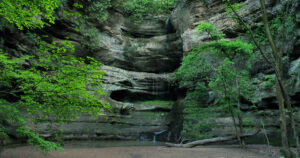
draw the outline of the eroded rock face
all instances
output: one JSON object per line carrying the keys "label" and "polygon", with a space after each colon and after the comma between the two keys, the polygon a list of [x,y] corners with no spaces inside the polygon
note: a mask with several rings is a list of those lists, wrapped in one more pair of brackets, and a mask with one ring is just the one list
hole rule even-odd
{"label": "eroded rock face", "polygon": [[[106,73],[103,79],[103,88],[106,94],[98,97],[112,107],[112,111],[103,111],[101,115],[95,118],[85,115],[77,120],[59,127],[62,131],[62,135],[64,139],[128,139],[153,140],[155,135],[156,140],[165,140],[172,137],[168,130],[172,119],[171,116],[173,104],[177,99],[176,93],[170,83],[171,73],[179,67],[182,55],[182,43],[180,38],[175,32],[167,16],[146,17],[140,24],[136,25],[121,13],[110,10],[110,15],[104,24],[100,24],[84,25],[83,29],[79,31],[74,31],[75,21],[62,19],[62,17],[58,17],[55,25],[47,30],[53,39],[64,39],[66,36],[75,46],[77,56],[92,56],[105,65],[101,69]],[[43,123],[38,125],[43,137],[50,137],[51,133],[47,128],[47,124]],[[157,100],[170,101],[169,105],[149,104],[143,104],[142,101],[152,101]],[[90,38],[94,39],[91,42]]]}
{"label": "eroded rock face", "polygon": [[[156,100],[154,99],[161,100],[176,100],[176,96],[172,93],[172,88],[170,85],[170,77],[172,73],[159,74],[130,71],[125,70],[118,68],[107,66],[103,66],[102,69],[106,74],[103,79],[104,83],[103,86],[108,95],[113,99],[117,101],[129,102],[133,102],[151,99]],[[122,96],[122,93],[127,93],[126,95]]]}
{"label": "eroded rock face", "polygon": [[152,72],[156,73],[173,72],[179,65],[182,54],[181,47],[181,42],[175,34],[169,34],[156,36],[148,38],[138,38],[122,36],[121,42],[115,42],[114,38],[105,34],[102,34],[103,43],[107,48],[106,50],[98,53],[96,58],[106,65],[122,68],[128,70],[142,72]]}
{"label": "eroded rock face", "polygon": [[[238,37],[239,33],[243,32],[238,26],[236,21],[231,19],[231,15],[226,12],[224,6],[221,1],[215,0],[210,0],[200,1],[191,0],[187,1],[180,1],[178,6],[173,12],[171,18],[172,23],[174,27],[180,33],[182,40],[184,53],[189,51],[203,41],[207,37],[198,35],[196,26],[204,22],[207,22],[212,24],[221,32],[225,34],[227,39],[234,39]],[[238,14],[244,18],[250,26],[254,27],[259,23],[261,23],[260,5],[259,0],[246,0],[244,3],[242,8],[238,10]],[[268,11],[268,15],[271,17],[275,17],[282,8],[286,2],[284,1],[279,2],[267,0],[266,4]],[[298,54],[297,59],[299,56],[299,50],[297,49],[299,46],[299,35],[295,34],[294,38],[287,41],[287,47],[292,47],[292,54]],[[299,2],[294,4],[291,10],[295,12],[299,7]]]}
{"label": "eroded rock face", "polygon": [[[144,72],[152,72],[157,73],[172,72],[179,66],[182,55],[181,39],[175,33],[167,17],[165,16],[155,16],[146,18],[139,24],[133,24],[135,23],[122,15],[122,14],[112,11],[106,22],[100,26],[89,26],[80,32],[75,33],[70,31],[67,36],[74,41],[78,56],[82,56],[87,55],[92,56],[104,64],[107,65],[133,71]],[[87,43],[86,41],[90,39],[84,36],[92,36],[94,40]],[[57,35],[55,36],[64,37],[61,35]],[[70,26],[62,22],[59,22],[66,25]],[[55,33],[56,31],[51,31]]]}
{"label": "eroded rock face", "polygon": [[[172,110],[173,104],[171,103],[167,105],[147,104],[140,103],[143,101],[156,100],[176,101],[176,95],[174,89],[170,85],[170,79],[171,73],[160,74],[130,71],[110,66],[103,66],[102,69],[105,73],[103,80],[103,88],[106,93],[104,96],[100,96],[100,99],[107,103],[112,107],[112,111],[103,111],[100,115],[95,118],[85,115],[77,120],[59,127],[63,132],[63,139],[121,139],[148,140],[152,141],[155,134],[155,132],[163,132],[157,136],[156,140],[167,140],[168,130],[172,119],[170,113]],[[37,125],[43,137],[50,137],[51,131],[47,131],[47,123]]]}

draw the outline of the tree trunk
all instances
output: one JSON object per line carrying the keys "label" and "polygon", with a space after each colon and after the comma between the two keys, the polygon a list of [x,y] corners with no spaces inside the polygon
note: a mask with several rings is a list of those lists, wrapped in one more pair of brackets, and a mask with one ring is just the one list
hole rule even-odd
{"label": "tree trunk", "polygon": [[241,135],[237,128],[238,128],[237,125],[234,115],[233,110],[232,112],[232,108],[231,107],[230,111],[233,122],[234,128],[235,128],[236,138],[237,138],[240,145],[241,146],[243,146]]}
{"label": "tree trunk", "polygon": [[268,137],[265,127],[264,123],[262,119],[260,119],[261,124],[262,126],[263,132],[265,136],[268,146],[270,146],[269,138]]}
{"label": "tree trunk", "polygon": [[274,62],[275,68],[275,72],[277,73],[276,78],[276,90],[278,102],[278,104],[280,112],[280,119],[281,135],[283,150],[286,156],[289,158],[293,156],[289,146],[287,134],[287,125],[285,107],[285,98],[286,96],[285,91],[286,93],[285,88],[282,82],[282,52],[279,52],[276,46],[272,35],[271,32],[268,20],[266,11],[265,2],[264,0],[260,0],[261,7],[262,13],[263,21],[265,28],[266,33],[271,47],[275,63]]}
{"label": "tree trunk", "polygon": [[231,101],[227,95],[227,92],[226,83],[224,79],[225,77],[223,64],[222,67],[222,77],[223,75],[222,79],[224,91],[224,94],[225,100],[226,98],[229,103],[229,108],[228,106],[231,115],[232,121],[233,119],[233,123],[235,130],[236,136],[238,140],[240,145],[242,146],[242,143],[239,131],[237,130],[237,126],[235,118],[233,111],[233,108],[231,104]]}
{"label": "tree trunk", "polygon": [[[203,145],[213,143],[229,141],[237,139],[237,137],[235,136],[230,136],[226,137],[219,137],[208,139],[199,140],[195,141],[185,144],[177,144],[169,143],[165,143],[166,146],[170,147],[174,147],[191,148],[196,146]],[[258,131],[251,133],[247,133],[239,136],[242,138],[243,138],[256,135],[257,134],[261,131],[259,129]]]}
{"label": "tree trunk", "polygon": [[[237,77],[238,79],[237,75],[235,79],[236,83],[236,86],[238,90],[237,93],[238,93],[237,96],[237,107],[238,111],[239,111],[237,115],[240,133],[241,136],[244,133],[243,128],[243,121],[241,115],[241,109],[240,96],[241,96],[239,84]],[[245,147],[245,141],[241,138],[240,137],[241,141],[240,139],[240,145],[243,147]],[[236,75],[238,74],[236,70],[236,69],[235,67]]]}

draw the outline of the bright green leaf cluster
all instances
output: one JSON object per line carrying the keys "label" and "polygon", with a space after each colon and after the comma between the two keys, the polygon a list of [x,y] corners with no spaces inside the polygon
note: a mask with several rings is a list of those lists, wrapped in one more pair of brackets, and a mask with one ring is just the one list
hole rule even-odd
{"label": "bright green leaf cluster", "polygon": [[193,89],[195,85],[197,85],[198,82],[207,82],[208,78],[210,75],[212,71],[212,67],[211,66],[207,64],[206,58],[204,55],[200,54],[196,51],[192,51],[194,52],[190,52],[190,54],[184,57],[180,67],[179,68],[174,77],[174,81],[178,81],[180,87],[192,88]]}
{"label": "bright green leaf cluster", "polygon": [[208,23],[201,23],[201,24],[197,26],[198,32],[200,34],[207,33],[210,39],[213,40],[218,40],[224,38],[224,34],[220,34],[212,24]]}
{"label": "bright green leaf cluster", "polygon": [[24,27],[30,29],[38,28],[42,28],[46,25],[48,25],[48,23],[53,24],[55,20],[55,18],[53,14],[55,9],[58,8],[61,3],[61,0],[29,0],[31,1],[25,0],[1,0],[0,5],[0,18],[1,16],[10,22],[11,23],[15,23],[20,30],[24,29]]}
{"label": "bright green leaf cluster", "polygon": [[[2,108],[6,110],[17,110],[17,108],[25,108],[28,112],[36,117],[35,122],[54,116],[57,122],[63,123],[78,118],[84,112],[96,115],[100,113],[102,108],[110,108],[98,99],[104,92],[101,88],[103,73],[100,69],[101,65],[91,57],[84,58],[76,58],[67,53],[74,51],[74,46],[68,41],[63,41],[48,43],[42,40],[37,36],[33,34],[27,35],[40,47],[37,56],[27,56],[16,58],[9,57],[7,53],[0,51],[0,99],[6,99],[13,98],[14,103],[8,104],[1,103]],[[30,144],[37,145],[43,153],[48,150],[57,149],[57,145],[46,141],[40,138],[27,129],[25,125],[20,125],[22,128],[15,132],[24,135],[28,140]],[[1,121],[10,121],[7,119],[16,119],[23,118],[19,115],[11,113],[15,116],[7,117],[9,116],[0,117]],[[3,132],[12,134],[10,132],[1,130],[2,134],[4,138]],[[19,122],[22,124],[25,120],[12,121]],[[1,122],[0,125],[6,124]],[[16,126],[16,123],[11,124]]]}
{"label": "bright green leaf cluster", "polygon": [[[200,118],[204,120],[209,117],[213,117],[214,113],[203,114],[201,111],[210,109],[206,106],[209,98],[208,93],[209,89],[214,92],[215,100],[215,111],[222,111],[228,114],[232,113],[234,118],[240,112],[237,106],[240,96],[250,99],[252,92],[249,76],[247,69],[247,60],[251,57],[253,50],[253,46],[240,40],[228,41],[224,40],[224,35],[218,32],[213,25],[206,23],[202,23],[197,28],[199,34],[206,34],[209,38],[207,42],[201,44],[186,56],[183,60],[180,67],[175,75],[175,80],[177,80],[180,86],[187,88],[187,95],[185,99],[184,120],[183,134],[189,136],[187,131],[188,131],[200,136],[208,136],[205,130],[210,128],[200,126],[203,122],[199,125],[196,120]],[[201,132],[193,132],[192,128],[195,129],[203,131]]]}

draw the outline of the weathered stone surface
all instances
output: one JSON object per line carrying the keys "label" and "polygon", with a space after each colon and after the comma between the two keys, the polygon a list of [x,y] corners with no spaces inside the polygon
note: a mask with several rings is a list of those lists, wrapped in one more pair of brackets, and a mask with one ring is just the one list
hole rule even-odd
{"label": "weathered stone surface", "polygon": [[[68,124],[62,125],[57,125],[58,129],[62,130],[63,133],[62,136],[63,139],[115,139],[137,139],[141,136],[152,138],[154,132],[168,129],[168,113],[164,112],[154,112],[148,111],[142,112],[136,111],[138,112],[131,112],[130,115],[125,115],[110,113],[105,112],[96,118],[92,118],[88,115],[84,116],[79,119]],[[41,131],[40,134],[45,137],[50,137],[52,131],[47,129],[47,123],[42,123],[38,125],[38,129]]]}
{"label": "weathered stone surface", "polygon": [[122,68],[127,70],[143,72],[154,72],[158,73],[167,72],[172,72],[178,67],[180,63],[180,59],[182,55],[181,50],[181,42],[175,34],[171,34],[156,36],[149,38],[134,38],[130,37],[122,36],[122,43],[118,42],[112,37],[102,33],[102,39],[103,45],[107,46],[106,51],[97,53],[97,59],[103,63],[112,66]]}
{"label": "weathered stone surface", "polygon": [[[105,65],[101,68],[105,73],[103,80],[103,88],[107,93],[103,96],[99,96],[99,99],[103,100],[112,106],[112,111],[103,111],[99,117],[93,118],[86,116],[81,117],[77,120],[59,127],[63,130],[63,139],[138,139],[142,137],[141,139],[153,139],[154,132],[168,130],[171,120],[172,105],[152,105],[140,104],[139,101],[156,100],[176,100],[176,95],[173,89],[170,85],[170,77],[175,69],[179,67],[182,54],[181,40],[177,34],[175,34],[167,16],[148,17],[138,25],[134,25],[133,22],[119,12],[114,11],[110,11],[110,15],[107,21],[103,24],[94,23],[89,25],[83,24],[83,29],[79,31],[75,31],[76,21],[69,20],[65,20],[62,15],[58,14],[57,21],[55,25],[48,30],[51,38],[60,40],[68,37],[75,46],[77,56],[90,56],[94,57]],[[38,125],[42,135],[48,137],[52,133],[46,129],[46,123]],[[161,135],[167,135],[164,131]]]}
{"label": "weathered stone surface", "polygon": [[118,15],[113,14],[110,16],[119,16],[118,23],[109,20],[107,25],[103,27],[107,30],[100,33],[103,51],[94,52],[99,60],[105,64],[108,65],[134,71],[145,72],[154,72],[158,73],[165,72],[172,72],[179,66],[182,55],[181,41],[177,35],[169,31],[167,27],[168,23],[166,23],[167,17],[148,17],[137,26],[133,24],[134,23],[120,14]]}
{"label": "weathered stone surface", "polygon": [[[146,139],[153,140],[154,132],[168,130],[171,122],[171,116],[170,112],[172,109],[173,104],[167,105],[150,105],[137,103],[138,101],[153,100],[176,100],[176,96],[171,86],[169,85],[171,73],[161,74],[150,73],[129,71],[118,68],[107,66],[102,66],[102,70],[106,73],[103,79],[103,88],[106,93],[105,95],[100,97],[112,107],[112,111],[103,111],[98,117],[92,117],[88,115],[85,115],[76,120],[62,126],[58,125],[59,129],[63,130],[62,139]],[[41,131],[41,135],[45,137],[50,137],[52,131],[47,129],[47,123],[42,123],[38,125],[38,129]],[[119,93],[113,93],[115,92],[121,92]],[[162,134],[167,134],[167,132]]]}
{"label": "weathered stone surface", "polygon": [[[183,48],[184,52],[188,52],[193,47],[202,41],[206,37],[197,36],[197,30],[196,26],[204,22],[208,22],[212,24],[220,31],[226,34],[226,38],[236,38],[241,30],[237,25],[236,21],[231,19],[231,15],[226,12],[224,6],[221,1],[216,0],[204,1],[197,1],[191,0],[187,2],[182,0],[177,7],[173,12],[171,17],[173,25],[178,31],[182,38]],[[246,0],[243,5],[243,6],[238,12],[247,22],[250,26],[254,26],[261,22],[260,5],[258,0]],[[278,2],[267,0],[268,13],[271,17],[276,15],[282,8],[287,1]],[[291,46],[296,48],[300,44],[296,44],[299,39],[299,35],[295,35],[294,39],[286,42]],[[300,4],[298,3],[293,4],[293,8],[297,8]],[[293,53],[297,54],[297,49],[293,49],[295,50]]]}
{"label": "weathered stone surface", "polygon": [[128,96],[127,100],[121,96],[119,96],[120,98],[114,100],[120,100],[124,99],[123,101],[133,102],[141,100],[146,100],[148,95],[153,97],[153,99],[157,98],[158,99],[172,99],[172,92],[172,88],[170,84],[170,78],[172,73],[157,74],[153,73],[149,73],[129,71],[118,68],[107,66],[103,66],[102,69],[106,74],[103,79],[104,85],[103,83],[103,88],[107,91],[107,95],[111,95],[114,91],[122,91],[135,94],[140,94],[145,96],[137,96],[137,98]]}

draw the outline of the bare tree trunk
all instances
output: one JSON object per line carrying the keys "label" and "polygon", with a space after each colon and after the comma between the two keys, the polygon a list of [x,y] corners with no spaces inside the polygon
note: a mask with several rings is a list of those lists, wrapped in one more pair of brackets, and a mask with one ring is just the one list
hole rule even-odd
{"label": "bare tree trunk", "polygon": [[[240,113],[238,113],[238,117],[237,115],[239,124],[240,135],[243,135],[244,132],[243,127],[243,121]],[[241,146],[244,147],[246,147],[244,146],[246,145],[244,140],[242,137],[241,139]],[[240,108],[239,109],[240,111]]]}
{"label": "bare tree trunk", "polygon": [[287,134],[287,131],[286,116],[284,104],[284,100],[281,92],[279,87],[279,83],[277,81],[276,83],[276,90],[278,102],[280,114],[280,120],[281,134],[281,138],[283,150],[285,154],[288,158],[292,157],[292,155],[289,146]]}
{"label": "bare tree trunk", "polygon": [[[243,130],[243,121],[241,115],[241,109],[240,96],[241,96],[240,92],[239,83],[236,75],[235,82],[236,80],[236,86],[238,90],[237,99],[237,107],[238,111],[239,111],[237,115],[240,133],[240,135],[243,135],[244,131]],[[245,147],[245,142],[241,137],[240,144],[243,147]],[[235,69],[236,73],[237,76],[237,72]]]}
{"label": "bare tree trunk", "polygon": [[285,99],[287,96],[284,85],[279,81],[282,81],[282,52],[279,52],[276,46],[272,35],[271,32],[268,20],[266,11],[265,2],[264,0],[260,0],[261,7],[262,13],[263,21],[265,28],[266,33],[271,47],[275,63],[274,62],[275,68],[276,73],[277,71],[276,90],[280,114],[281,135],[283,150],[284,152],[288,158],[292,157],[293,155],[289,147],[288,139],[287,134],[287,125],[285,107]]}
{"label": "bare tree trunk", "polygon": [[[227,137],[219,137],[207,139],[199,140],[195,141],[185,144],[180,144],[166,143],[165,145],[170,147],[174,147],[191,148],[196,146],[203,145],[213,143],[229,141],[237,139],[237,137],[235,136],[229,136]],[[243,138],[256,135],[257,134],[261,131],[259,129],[258,131],[251,133],[247,133],[240,136],[242,138]]]}
{"label": "bare tree trunk", "polygon": [[243,146],[242,140],[240,136],[240,134],[237,128],[237,124],[235,119],[234,114],[231,108],[230,111],[233,122],[233,124],[235,129],[236,137],[237,138],[240,145],[241,146]]}
{"label": "bare tree trunk", "polygon": [[[238,140],[240,145],[242,146],[242,142],[241,140],[239,131],[237,130],[237,126],[235,118],[233,111],[233,110],[230,99],[228,99],[229,103],[229,108],[228,106],[233,122],[233,123],[235,130],[236,136]],[[224,91],[224,95],[225,99],[229,98],[227,97],[227,93],[226,82],[224,80],[225,76],[224,78],[225,75],[223,69],[224,71],[223,65],[222,68],[222,77],[223,75],[222,79]]]}
{"label": "bare tree trunk", "polygon": [[270,146],[269,138],[268,137],[265,127],[264,123],[262,119],[260,119],[261,124],[262,126],[263,132],[265,136],[268,146]]}

